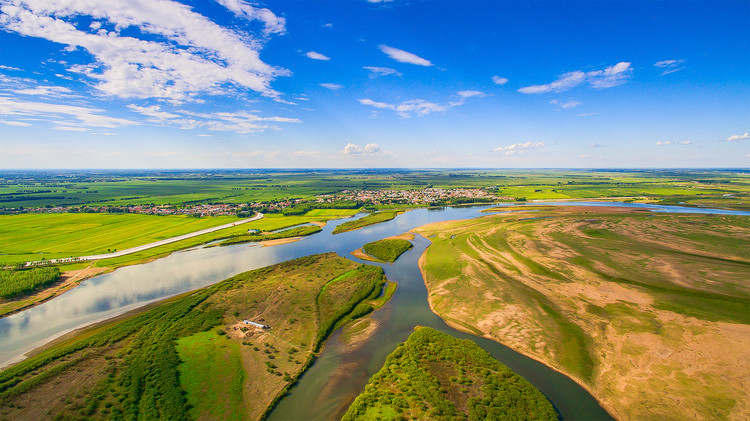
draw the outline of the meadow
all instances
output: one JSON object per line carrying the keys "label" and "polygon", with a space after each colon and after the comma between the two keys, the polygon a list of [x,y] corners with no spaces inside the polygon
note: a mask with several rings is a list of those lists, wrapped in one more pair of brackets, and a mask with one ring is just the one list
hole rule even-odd
{"label": "meadow", "polygon": [[413,247],[411,242],[404,239],[383,239],[368,243],[363,246],[363,251],[368,254],[382,261],[393,263],[402,254]]}
{"label": "meadow", "polygon": [[420,262],[428,289],[431,308],[454,327],[491,338],[562,371],[586,387],[618,419],[741,419],[750,409],[750,400],[740,379],[750,375],[750,288],[746,282],[750,264],[750,227],[747,216],[672,214],[613,208],[577,207],[535,207],[469,220],[429,225],[415,230],[433,241]]}
{"label": "meadow", "polygon": [[373,376],[364,390],[350,406],[342,420],[422,419],[443,420],[469,419],[474,420],[558,420],[557,415],[553,407],[541,392],[524,379],[496,360],[470,340],[461,340],[427,327],[419,327],[388,356],[382,369]]}
{"label": "meadow", "polygon": [[[377,306],[383,304],[376,299],[386,281],[380,268],[357,264],[332,253],[310,256],[240,274],[214,285],[173,298],[58,341],[32,357],[0,372],[0,419],[80,418],[93,419],[261,419],[310,364],[318,348],[333,328],[356,318],[356,310],[364,305]],[[250,320],[268,325],[270,329],[259,329],[243,321]]]}
{"label": "meadow", "polygon": [[348,221],[338,225],[333,231],[332,234],[336,234],[349,231],[360,229],[365,227],[371,225],[392,220],[400,213],[404,212],[400,210],[394,210],[392,211],[383,211],[372,213],[352,221]]}

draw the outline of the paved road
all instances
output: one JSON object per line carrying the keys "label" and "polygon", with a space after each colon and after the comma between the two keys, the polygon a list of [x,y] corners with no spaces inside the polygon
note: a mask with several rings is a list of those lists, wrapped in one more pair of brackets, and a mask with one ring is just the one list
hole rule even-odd
{"label": "paved road", "polygon": [[118,257],[134,253],[168,244],[186,239],[232,227],[261,219],[264,215],[260,212],[256,216],[235,222],[198,231],[135,247],[123,250],[105,254],[46,260],[44,261],[26,262],[26,267],[36,263],[47,263],[45,264],[64,263],[78,261],[87,261],[104,259]]}

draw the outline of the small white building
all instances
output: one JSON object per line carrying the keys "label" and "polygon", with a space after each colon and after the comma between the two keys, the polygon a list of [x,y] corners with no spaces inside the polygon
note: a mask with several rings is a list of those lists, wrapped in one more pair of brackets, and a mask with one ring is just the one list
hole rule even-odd
{"label": "small white building", "polygon": [[249,320],[243,320],[243,323],[246,325],[250,325],[258,328],[265,329],[269,329],[270,327],[270,326],[259,323],[254,322]]}

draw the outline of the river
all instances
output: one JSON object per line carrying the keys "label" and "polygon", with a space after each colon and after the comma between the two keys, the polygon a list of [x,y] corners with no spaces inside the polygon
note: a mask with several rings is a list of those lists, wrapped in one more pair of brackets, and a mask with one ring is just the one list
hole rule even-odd
{"label": "river", "polygon": [[[329,222],[320,233],[304,238],[299,241],[270,247],[244,244],[226,247],[200,247],[178,252],[153,262],[121,268],[113,272],[86,280],[73,290],[40,305],[0,320],[0,367],[23,360],[25,353],[71,331],[121,314],[149,303],[212,284],[241,272],[312,254],[332,251],[357,261],[349,253],[367,242],[402,233],[427,223],[478,217],[487,206],[412,210],[400,215],[391,221],[333,236],[331,231],[346,219]],[[382,265],[389,279],[398,283],[400,287],[389,303],[371,316],[378,321],[378,328],[364,345],[350,351],[338,341],[338,331],[328,340],[319,358],[271,414],[270,419],[282,420],[299,419],[331,419],[342,413],[399,342],[404,341],[416,325],[430,326],[460,338],[470,338],[502,362],[534,384],[549,398],[563,419],[611,419],[590,394],[566,376],[493,341],[460,332],[449,327],[428,308],[426,289],[416,261],[430,242],[418,235],[414,241],[415,247],[406,253],[393,265]],[[631,204],[607,203],[606,206],[646,207],[656,211],[750,215],[746,212]],[[552,205],[591,205],[591,202],[565,202]]]}

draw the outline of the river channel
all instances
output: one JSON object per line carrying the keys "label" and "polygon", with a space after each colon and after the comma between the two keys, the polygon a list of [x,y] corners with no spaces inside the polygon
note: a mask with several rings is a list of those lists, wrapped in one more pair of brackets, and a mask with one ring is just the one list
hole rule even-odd
{"label": "river channel", "polygon": [[[209,285],[241,272],[308,255],[332,251],[357,261],[349,253],[368,242],[402,233],[427,223],[479,217],[488,206],[412,210],[400,215],[391,221],[349,232],[331,235],[333,228],[346,220],[330,221],[321,232],[295,242],[269,247],[243,244],[226,247],[200,247],[178,252],[153,262],[121,268],[113,272],[86,280],[73,290],[40,305],[0,320],[0,367],[22,360],[25,353],[71,331],[124,313],[152,302]],[[363,388],[370,376],[381,367],[387,355],[419,325],[432,327],[457,337],[470,339],[539,388],[555,406],[562,419],[611,419],[588,392],[566,376],[534,360],[517,353],[499,343],[458,331],[448,326],[429,309],[426,289],[417,264],[418,258],[429,244],[428,239],[417,236],[413,242],[415,247],[400,257],[395,264],[381,264],[389,280],[397,282],[399,286],[391,301],[371,316],[376,320],[378,328],[368,340],[356,348],[346,348],[339,339],[340,332],[335,332],[327,342],[320,356],[270,415],[271,420],[319,420],[333,419],[341,415],[351,401]],[[631,204],[607,203],[606,206],[644,207],[656,211],[750,215],[746,212]],[[556,202],[551,205],[592,205],[591,202]]]}

